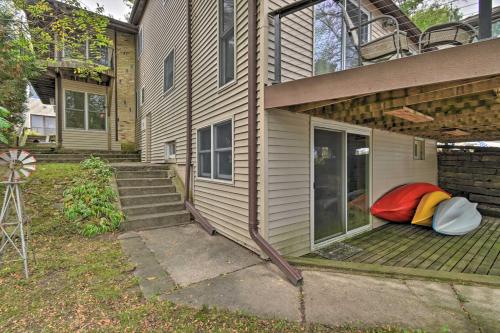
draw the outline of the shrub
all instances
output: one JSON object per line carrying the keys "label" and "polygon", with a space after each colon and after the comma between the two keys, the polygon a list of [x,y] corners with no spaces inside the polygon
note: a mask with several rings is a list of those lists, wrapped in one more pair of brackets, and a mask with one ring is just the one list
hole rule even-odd
{"label": "shrub", "polygon": [[79,231],[83,235],[89,237],[113,231],[117,229],[123,220],[123,213],[116,207],[117,194],[110,186],[110,181],[113,174],[113,170],[109,164],[96,157],[91,157],[81,162],[82,174],[75,180],[73,186],[64,191],[64,213],[69,220],[76,223]]}

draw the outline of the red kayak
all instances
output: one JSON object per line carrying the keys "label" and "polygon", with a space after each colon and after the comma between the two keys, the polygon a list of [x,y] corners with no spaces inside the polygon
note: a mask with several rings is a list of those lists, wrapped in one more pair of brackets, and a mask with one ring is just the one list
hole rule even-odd
{"label": "red kayak", "polygon": [[371,208],[371,213],[375,216],[388,221],[397,222],[407,222],[411,221],[415,213],[415,211],[422,197],[429,192],[441,191],[446,193],[444,190],[434,185],[427,183],[411,183],[395,188],[380,198]]}

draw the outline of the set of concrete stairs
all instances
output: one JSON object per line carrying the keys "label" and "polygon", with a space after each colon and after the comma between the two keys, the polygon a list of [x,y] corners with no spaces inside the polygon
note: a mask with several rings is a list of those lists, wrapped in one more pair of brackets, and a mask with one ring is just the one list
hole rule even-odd
{"label": "set of concrete stairs", "polygon": [[122,230],[127,231],[133,231],[151,229],[185,224],[191,222],[191,217],[188,211],[186,211],[180,195],[172,183],[171,173],[167,166],[136,163],[124,163],[120,164],[112,164],[115,171],[121,205],[122,209],[126,216],[126,220],[122,225]]}

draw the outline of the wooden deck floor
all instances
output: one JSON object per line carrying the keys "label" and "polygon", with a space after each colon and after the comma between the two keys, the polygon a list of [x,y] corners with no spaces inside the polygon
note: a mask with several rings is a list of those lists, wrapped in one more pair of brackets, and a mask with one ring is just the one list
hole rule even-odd
{"label": "wooden deck floor", "polygon": [[484,217],[480,228],[464,236],[446,236],[438,234],[431,229],[404,224],[389,224],[344,242],[351,250],[356,249],[338,260],[384,265],[446,271],[500,276],[500,219]]}

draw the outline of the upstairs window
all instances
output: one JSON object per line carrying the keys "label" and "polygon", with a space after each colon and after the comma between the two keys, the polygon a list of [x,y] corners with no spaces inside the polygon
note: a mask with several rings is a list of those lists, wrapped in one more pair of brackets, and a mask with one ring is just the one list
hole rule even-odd
{"label": "upstairs window", "polygon": [[173,87],[174,83],[174,51],[171,51],[164,61],[164,84],[163,91],[166,92],[170,90]]}
{"label": "upstairs window", "polygon": [[140,105],[141,107],[144,103],[145,101],[145,87],[142,87],[140,91]]}
{"label": "upstairs window", "polygon": [[198,130],[198,176],[200,177],[218,180],[231,181],[233,177],[233,135],[232,120],[227,120]]}
{"label": "upstairs window", "polygon": [[219,0],[219,86],[223,86],[235,79],[235,28],[234,30],[235,22],[235,7],[234,0]]}

